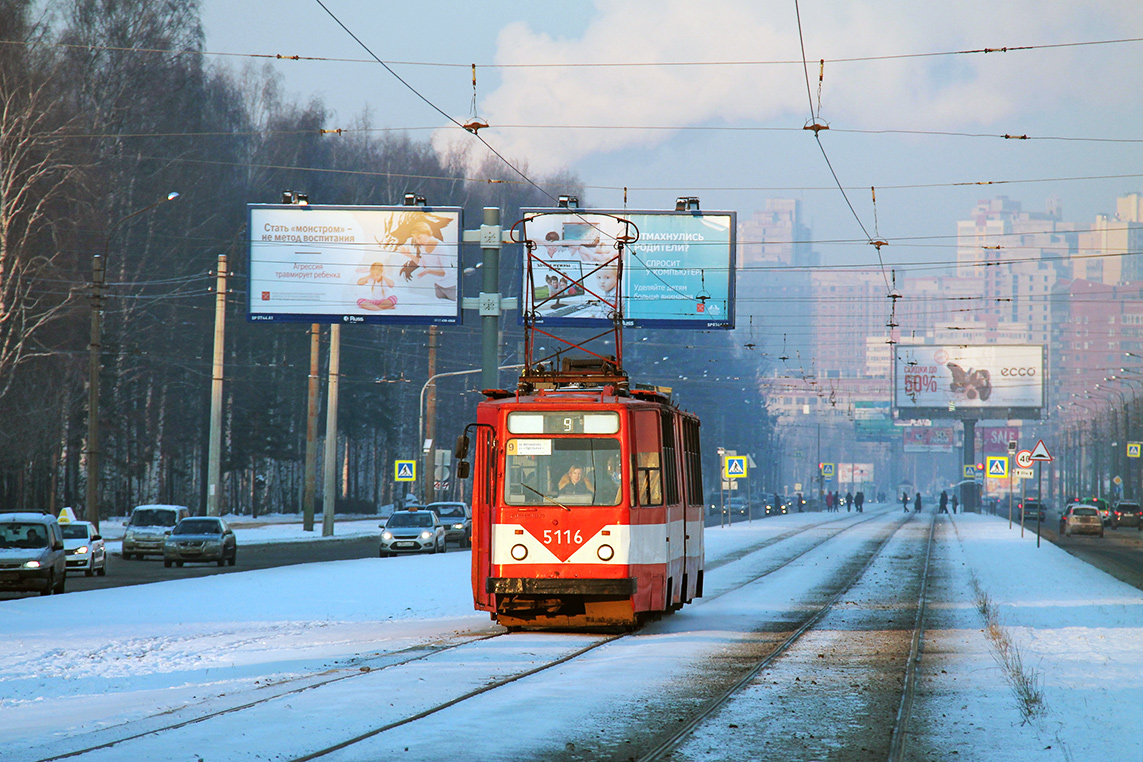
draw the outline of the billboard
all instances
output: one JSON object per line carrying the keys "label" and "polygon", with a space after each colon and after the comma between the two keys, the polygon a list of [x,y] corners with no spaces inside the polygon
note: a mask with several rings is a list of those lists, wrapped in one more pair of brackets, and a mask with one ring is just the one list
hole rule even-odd
{"label": "billboard", "polygon": [[1038,418],[1044,402],[1044,348],[1039,345],[1014,345],[944,346],[903,344],[898,347],[894,375],[894,404],[902,417],[939,418]]}
{"label": "billboard", "polygon": [[248,205],[249,257],[248,321],[336,323],[458,324],[460,316],[457,282],[462,221],[460,208],[414,207],[259,205]]}
{"label": "billboard", "polygon": [[[583,211],[527,209],[523,210],[526,236],[536,244],[523,271],[522,291],[528,308],[521,311],[521,323],[529,312],[537,324],[576,326],[608,326],[616,304],[621,305],[623,326],[650,328],[734,328],[734,284],[735,214],[731,212],[682,212],[599,210]],[[624,245],[620,263],[616,241],[637,231],[638,241]],[[621,293],[617,293],[618,266],[622,266]]]}
{"label": "billboard", "polygon": [[903,428],[903,452],[908,453],[952,453],[955,441],[955,431],[953,427],[925,427],[912,426]]}
{"label": "billboard", "polygon": [[854,401],[854,412],[855,440],[859,442],[891,442],[897,437],[897,431],[891,416],[889,401]]}

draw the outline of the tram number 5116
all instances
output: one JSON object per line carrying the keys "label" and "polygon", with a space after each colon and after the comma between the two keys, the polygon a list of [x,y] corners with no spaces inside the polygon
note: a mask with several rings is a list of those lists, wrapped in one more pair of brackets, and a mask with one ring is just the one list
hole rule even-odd
{"label": "tram number 5116", "polygon": [[580,546],[583,542],[583,538],[580,530],[568,530],[543,530],[543,542],[545,545],[558,544],[569,544],[573,543]]}

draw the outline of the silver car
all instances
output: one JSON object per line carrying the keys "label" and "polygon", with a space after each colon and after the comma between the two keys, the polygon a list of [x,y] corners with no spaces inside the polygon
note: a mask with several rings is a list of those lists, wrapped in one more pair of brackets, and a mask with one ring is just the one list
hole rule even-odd
{"label": "silver car", "polygon": [[66,566],[68,570],[83,571],[88,578],[94,574],[104,576],[106,572],[106,552],[103,538],[99,534],[92,523],[83,520],[60,524],[66,553]]}
{"label": "silver car", "polygon": [[163,543],[164,566],[169,567],[174,564],[180,567],[186,562],[216,562],[219,567],[228,564],[233,567],[236,563],[237,541],[233,531],[224,520],[214,517],[189,517],[179,521]]}
{"label": "silver car", "polygon": [[445,530],[436,513],[429,509],[395,511],[383,526],[378,556],[382,558],[402,553],[437,553],[446,551]]}
{"label": "silver car", "polygon": [[65,592],[66,568],[64,542],[56,518],[50,515],[31,513],[0,514],[0,590],[37,591],[42,595]]}
{"label": "silver car", "polygon": [[463,502],[445,501],[447,502],[436,502],[428,504],[425,509],[436,513],[444,526],[446,544],[452,540],[462,547],[471,547],[471,536],[472,528],[471,513],[469,507]]}

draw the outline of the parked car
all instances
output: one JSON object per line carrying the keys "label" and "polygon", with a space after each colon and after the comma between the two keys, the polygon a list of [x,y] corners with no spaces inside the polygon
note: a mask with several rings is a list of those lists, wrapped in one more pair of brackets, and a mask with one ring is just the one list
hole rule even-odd
{"label": "parked car", "polygon": [[75,521],[60,524],[65,548],[67,570],[82,570],[88,578],[94,574],[104,576],[106,572],[106,553],[104,541],[91,522],[84,521]]}
{"label": "parked car", "polygon": [[462,547],[471,547],[471,532],[472,528],[471,511],[465,502],[432,502],[423,509],[435,512],[444,525],[446,546],[449,541],[454,541]]}
{"label": "parked car", "polygon": [[1143,507],[1136,501],[1118,501],[1108,514],[1110,519],[1109,526],[1113,529],[1117,529],[1121,526],[1133,526],[1138,530],[1143,531]]}
{"label": "parked car", "polygon": [[178,522],[163,542],[162,551],[164,564],[167,568],[174,564],[180,567],[186,562],[216,562],[219,567],[225,564],[236,565],[237,543],[234,532],[223,519],[215,517],[187,517]]}
{"label": "parked car", "polygon": [[430,510],[419,509],[393,512],[383,526],[379,550],[379,556],[383,558],[401,553],[433,553],[444,552],[446,548],[445,529],[436,513]]}
{"label": "parked car", "polygon": [[1060,519],[1060,533],[1069,536],[1073,534],[1095,534],[1100,537],[1104,537],[1104,527],[1096,506],[1080,503],[1069,505]]}
{"label": "parked car", "polygon": [[66,560],[64,542],[60,527],[54,516],[36,513],[10,513],[0,515],[0,590],[37,591],[44,595],[64,592],[66,577]]}
{"label": "parked car", "polygon": [[190,516],[189,508],[183,506],[157,504],[137,506],[133,509],[122,542],[122,558],[127,559],[134,557],[141,559],[148,555],[162,555],[165,540],[179,521]]}

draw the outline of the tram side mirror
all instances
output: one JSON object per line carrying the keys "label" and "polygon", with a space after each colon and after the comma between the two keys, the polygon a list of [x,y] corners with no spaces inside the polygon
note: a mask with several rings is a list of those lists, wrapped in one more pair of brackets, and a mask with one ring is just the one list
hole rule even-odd
{"label": "tram side mirror", "polygon": [[470,444],[469,438],[466,434],[462,434],[457,438],[454,450],[454,456],[459,460],[465,460],[467,456]]}
{"label": "tram side mirror", "polygon": [[462,479],[467,479],[470,474],[470,466],[469,462],[465,460],[462,460],[457,462],[457,478]]}

